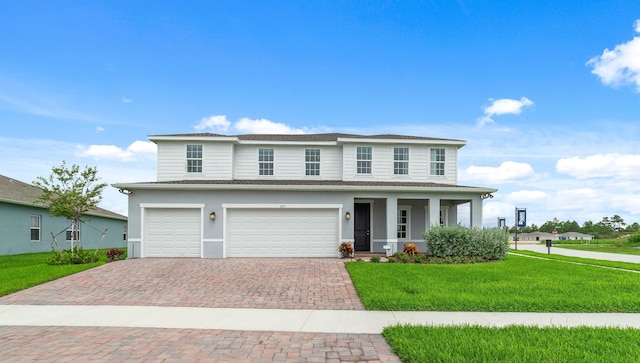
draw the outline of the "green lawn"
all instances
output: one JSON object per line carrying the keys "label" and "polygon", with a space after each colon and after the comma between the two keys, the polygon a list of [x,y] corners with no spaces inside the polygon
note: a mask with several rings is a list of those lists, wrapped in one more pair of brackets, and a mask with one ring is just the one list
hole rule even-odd
{"label": "green lawn", "polygon": [[439,311],[540,312],[640,312],[640,276],[635,273],[509,255],[504,261],[462,265],[384,264],[353,262],[345,264],[364,306],[370,310]]}
{"label": "green lawn", "polygon": [[51,257],[52,252],[0,256],[0,296],[2,296],[37,285],[101,265],[106,263],[105,249],[99,251],[100,260],[96,263],[77,265],[49,265],[45,262]]}
{"label": "green lawn", "polygon": [[384,328],[383,335],[403,362],[524,362],[551,362],[555,363],[570,362],[638,362],[640,358],[640,329],[593,328],[586,327],[574,328],[546,328],[515,326],[500,328],[493,328],[473,326],[457,327],[450,326],[442,327],[409,326],[404,325]]}
{"label": "green lawn", "polygon": [[557,247],[569,249],[588,251],[598,252],[615,253],[621,254],[640,255],[640,247],[627,246],[617,247],[615,245],[607,244],[592,244],[588,245],[584,244],[582,245],[557,245]]}

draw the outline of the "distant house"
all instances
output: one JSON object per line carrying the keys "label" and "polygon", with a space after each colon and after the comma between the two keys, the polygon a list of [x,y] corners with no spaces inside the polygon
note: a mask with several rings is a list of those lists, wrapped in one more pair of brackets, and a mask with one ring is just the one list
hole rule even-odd
{"label": "distant house", "polygon": [[[592,240],[594,236],[592,235],[575,232],[568,232],[559,234],[555,234],[543,232],[532,232],[530,233],[518,233],[517,237],[519,242],[542,242],[547,240],[547,239],[556,241],[571,240]],[[515,235],[513,232],[510,236],[511,241],[515,241]]]}
{"label": "distant house", "polygon": [[[53,240],[51,233],[55,234],[60,247],[69,250],[72,234],[70,229],[71,221],[65,218],[51,216],[47,208],[35,200],[40,193],[40,189],[32,185],[0,175],[0,255],[10,255],[15,254],[51,251]],[[102,248],[115,247],[121,248],[126,246],[126,239],[127,217],[101,208],[97,208],[85,214],[82,219],[86,223],[80,223],[79,230],[75,237],[84,249],[91,249],[96,248],[106,228],[107,233],[101,245]]]}
{"label": "distant house", "polygon": [[575,232],[567,232],[558,235],[558,239],[561,240],[591,240],[595,237],[592,235]]}

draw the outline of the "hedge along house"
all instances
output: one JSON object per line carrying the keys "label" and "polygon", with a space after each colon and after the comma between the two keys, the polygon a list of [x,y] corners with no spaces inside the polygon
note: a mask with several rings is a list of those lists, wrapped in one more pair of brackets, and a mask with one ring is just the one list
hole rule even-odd
{"label": "hedge along house", "polygon": [[[51,251],[53,241],[51,233],[56,235],[61,249],[69,249],[71,245],[71,221],[63,217],[53,217],[40,202],[36,202],[37,196],[41,193],[40,189],[32,185],[0,175],[0,255],[7,255]],[[82,219],[86,223],[81,223],[74,239],[85,249],[95,249],[102,237],[102,233],[107,229],[107,233],[101,245],[102,248],[122,248],[126,246],[127,217],[101,208],[97,208],[85,214]]]}
{"label": "hedge along house", "polygon": [[353,242],[356,251],[383,252],[385,244],[395,251],[412,242],[424,251],[423,233],[433,225],[454,225],[458,223],[458,205],[469,204],[469,219],[471,227],[481,227],[483,200],[497,189],[457,185],[457,154],[465,141],[396,135],[369,136],[341,134],[261,135],[256,134],[231,136],[207,133],[149,136],[158,148],[157,181],[113,184],[129,197],[129,257],[330,257],[338,256],[337,245],[342,242]]}

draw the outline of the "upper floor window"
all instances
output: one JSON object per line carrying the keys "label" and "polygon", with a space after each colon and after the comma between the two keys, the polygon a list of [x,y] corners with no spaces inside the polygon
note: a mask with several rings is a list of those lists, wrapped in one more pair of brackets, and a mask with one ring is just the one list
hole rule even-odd
{"label": "upper floor window", "polygon": [[187,173],[202,173],[202,145],[187,145],[186,155],[187,163]]}
{"label": "upper floor window", "polygon": [[372,152],[372,147],[362,147],[358,146],[356,151],[357,155],[357,174],[371,174]]}
{"label": "upper floor window", "polygon": [[430,175],[436,175],[441,176],[445,175],[444,171],[445,171],[445,148],[432,148],[430,151]]}
{"label": "upper floor window", "polygon": [[274,149],[264,149],[260,148],[259,151],[259,175],[274,175]]}
{"label": "upper floor window", "polygon": [[394,175],[407,175],[409,170],[409,162],[408,164],[409,156],[409,148],[405,147],[395,147],[394,150]]}
{"label": "upper floor window", "polygon": [[31,219],[30,236],[31,241],[40,241],[41,237],[41,216],[39,215],[31,215]]}
{"label": "upper floor window", "polygon": [[320,176],[320,149],[305,149],[305,175],[310,176]]}

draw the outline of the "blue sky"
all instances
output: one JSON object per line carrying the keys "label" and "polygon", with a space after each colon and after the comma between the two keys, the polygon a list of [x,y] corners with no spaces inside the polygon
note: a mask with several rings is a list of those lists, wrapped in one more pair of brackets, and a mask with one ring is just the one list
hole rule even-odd
{"label": "blue sky", "polygon": [[[604,216],[621,215],[628,223],[640,220],[640,2],[636,1],[322,1],[199,1],[181,2],[157,1],[0,1],[0,174],[28,182],[50,173],[51,167],[63,162],[97,166],[103,180],[110,183],[155,180],[155,148],[146,140],[150,134],[209,132],[232,134],[263,132],[340,132],[366,134],[392,133],[468,140],[459,155],[459,184],[498,188],[495,198],[485,201],[485,225],[492,226],[499,215],[512,225],[515,206],[528,208],[529,222],[539,224],[552,219],[599,222]],[[126,197],[109,187],[101,206],[126,214]]]}

